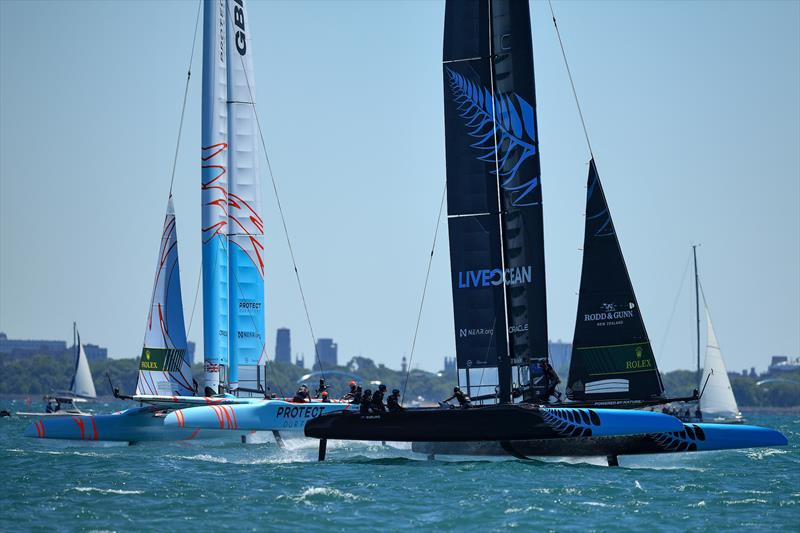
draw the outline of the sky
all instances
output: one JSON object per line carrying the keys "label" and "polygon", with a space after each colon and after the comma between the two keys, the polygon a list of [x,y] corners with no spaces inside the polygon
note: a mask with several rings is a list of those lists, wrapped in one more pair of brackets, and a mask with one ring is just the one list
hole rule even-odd
{"label": "sky", "polygon": [[[687,264],[691,243],[698,243],[700,275],[728,369],[766,368],[772,354],[800,355],[800,3],[796,2],[553,2],[605,191],[643,316],[662,371],[694,366],[694,315]],[[140,353],[166,203],[197,2],[0,1],[0,330],[15,338],[71,339],[71,321],[77,321],[84,340],[108,347],[111,357],[134,357]],[[395,368],[409,355],[445,177],[441,55],[444,2],[250,1],[248,14],[254,49],[257,108],[316,335],[338,341],[340,362],[360,354]],[[533,1],[532,14],[544,203],[549,334],[552,340],[572,339],[579,282],[588,153],[546,2]],[[189,336],[202,351],[202,296],[192,313],[200,267],[200,53],[198,40],[174,187],[185,312]],[[313,349],[268,174],[264,172],[267,345],[272,356],[276,327],[291,327],[293,351],[313,359]],[[412,366],[436,371],[454,350],[446,222],[442,220]]]}

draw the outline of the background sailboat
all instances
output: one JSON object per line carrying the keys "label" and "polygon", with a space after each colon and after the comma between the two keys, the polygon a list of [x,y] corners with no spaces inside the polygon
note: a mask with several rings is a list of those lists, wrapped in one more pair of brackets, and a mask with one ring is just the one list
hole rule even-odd
{"label": "background sailboat", "polygon": [[65,391],[56,391],[44,397],[48,405],[48,412],[43,413],[29,412],[16,412],[17,416],[62,416],[80,414],[85,414],[74,404],[85,402],[96,398],[96,392],[88,360],[75,323],[73,323],[73,344],[75,351],[75,365],[69,389]]}
{"label": "background sailboat", "polygon": [[701,383],[706,383],[704,392],[699,401],[700,407],[704,421],[711,422],[738,423],[743,422],[743,418],[737,404],[731,385],[724,360],[713,326],[708,308],[704,300],[704,305],[707,328],[707,339],[704,364]]}

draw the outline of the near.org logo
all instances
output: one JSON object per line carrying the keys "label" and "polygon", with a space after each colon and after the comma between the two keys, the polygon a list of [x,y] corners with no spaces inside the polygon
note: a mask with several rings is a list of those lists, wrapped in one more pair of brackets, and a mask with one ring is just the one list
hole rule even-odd
{"label": "near.org logo", "polygon": [[521,266],[523,267],[506,268],[504,277],[503,270],[498,268],[494,269],[471,270],[458,272],[458,289],[467,288],[497,286],[505,283],[505,285],[512,286],[530,283],[532,279],[532,266]]}

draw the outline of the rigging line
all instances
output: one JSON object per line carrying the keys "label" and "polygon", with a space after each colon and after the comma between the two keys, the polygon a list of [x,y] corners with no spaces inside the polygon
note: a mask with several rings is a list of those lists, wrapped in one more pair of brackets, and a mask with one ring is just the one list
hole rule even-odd
{"label": "rigging line", "polygon": [[590,141],[586,124],[579,101],[571,72],[567,59],[563,43],[557,23],[552,4],[552,0],[548,0],[548,3],[556,33],[558,38],[563,59],[571,86],[574,98],[581,122],[583,130],[591,158],[594,159],[594,155]]}
{"label": "rigging line", "polygon": [[441,223],[441,218],[446,196],[447,185],[445,184],[443,191],[436,222],[432,245],[427,267],[425,279],[414,332],[410,354],[401,396],[401,404],[404,398],[409,377],[418,334],[428,283],[440,225]]}
{"label": "rigging line", "polygon": [[672,308],[659,348],[659,353],[663,353],[670,329],[677,307],[678,303],[685,281],[688,270],[691,263],[691,253],[687,256],[687,260],[675,298],[673,303]]}
{"label": "rigging line", "polygon": [[[264,158],[267,162],[267,168],[272,185],[272,189],[275,194],[275,202],[278,206],[278,212],[281,217],[281,223],[283,226],[283,233],[286,238],[286,244],[289,249],[289,255],[292,260],[292,265],[300,294],[300,298],[303,303],[303,309],[305,312],[309,330],[311,334],[311,339],[314,343],[314,354],[322,379],[325,379],[325,371],[322,365],[317,347],[317,337],[314,333],[314,326],[311,325],[311,316],[308,310],[308,305],[302,283],[300,281],[300,273],[297,268],[297,261],[295,258],[291,240],[289,237],[289,230],[286,224],[286,216],[284,215],[275,175],[272,171],[272,164],[269,159],[269,154],[267,151],[267,144],[264,140],[264,132],[261,128],[261,122],[258,117],[253,89],[244,64],[244,56],[239,56],[242,66],[242,72],[247,83],[247,90],[250,95],[250,99],[258,130],[258,135],[261,140],[261,146],[264,150]],[[228,10],[228,15],[233,16],[229,5]]]}
{"label": "rigging line", "polygon": [[[298,269],[284,213],[278,192],[276,180],[272,168],[257,110],[251,84],[244,63],[244,56],[240,56],[240,61],[250,97],[250,101],[253,108],[258,131],[272,185],[284,232],[300,294],[306,318],[314,346],[315,358],[323,380],[325,378],[324,369],[319,354],[316,339]],[[232,17],[232,13],[229,6],[228,11],[228,15]]]}
{"label": "rigging line", "polygon": [[182,129],[184,121],[185,111],[188,95],[193,59],[195,50],[201,10],[202,4],[202,0],[198,0],[198,5],[194,31],[193,36],[193,40],[188,68],[179,124],[179,130],[178,132],[171,176],[169,194],[171,197],[173,187],[180,144]]}

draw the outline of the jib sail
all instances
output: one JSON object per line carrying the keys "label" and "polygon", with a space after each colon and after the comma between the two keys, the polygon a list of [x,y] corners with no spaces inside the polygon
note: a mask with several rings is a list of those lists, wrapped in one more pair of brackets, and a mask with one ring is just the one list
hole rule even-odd
{"label": "jib sail", "polygon": [[[466,370],[466,383],[471,389],[499,385],[501,402],[510,398],[512,362],[523,364],[533,358],[547,357],[547,335],[542,210],[529,3],[510,0],[471,0],[446,3],[443,66],[450,250],[457,362],[459,369]],[[496,383],[484,381],[485,368],[497,368]],[[480,369],[479,381],[470,378],[473,369]]]}
{"label": "jib sail", "polygon": [[663,397],[663,388],[653,352],[634,292],[593,158],[590,163],[587,187],[587,200],[581,283],[567,391],[569,398],[577,401],[592,400],[614,401],[649,400]]}
{"label": "jib sail", "polygon": [[191,396],[195,394],[191,369],[191,363],[188,359],[182,301],[176,223],[172,199],[170,195],[163,228],[152,295],[139,367],[136,394],[147,395]]}

